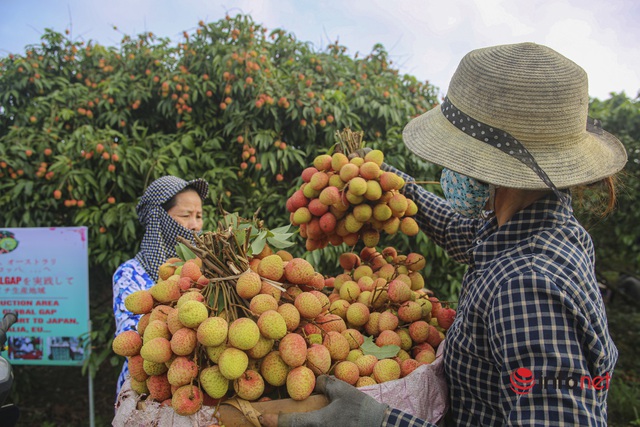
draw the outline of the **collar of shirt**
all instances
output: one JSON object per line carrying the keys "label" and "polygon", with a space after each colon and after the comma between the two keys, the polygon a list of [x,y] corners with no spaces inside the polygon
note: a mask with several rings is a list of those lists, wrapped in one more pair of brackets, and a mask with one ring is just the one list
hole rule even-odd
{"label": "collar of shirt", "polygon": [[573,218],[573,212],[571,206],[571,197],[569,192],[564,192],[567,198],[566,204],[559,200],[555,194],[549,194],[526,208],[518,212],[506,223],[499,228],[495,216],[487,221],[479,230],[472,248],[472,263],[475,268],[481,270],[487,262],[491,262],[500,253],[519,244],[541,230],[556,228]]}

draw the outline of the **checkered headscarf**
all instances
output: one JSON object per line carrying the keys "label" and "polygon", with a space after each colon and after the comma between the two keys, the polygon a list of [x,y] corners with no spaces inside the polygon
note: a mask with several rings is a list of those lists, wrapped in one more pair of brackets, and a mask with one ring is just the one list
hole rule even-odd
{"label": "checkered headscarf", "polygon": [[135,257],[141,264],[154,281],[158,281],[158,267],[169,258],[178,256],[175,250],[177,236],[181,236],[188,239],[193,240],[193,232],[176,222],[164,209],[162,205],[188,186],[193,186],[204,201],[208,193],[208,183],[202,179],[188,181],[172,176],[164,176],[151,183],[141,198],[136,208],[139,220],[145,228],[145,233],[142,240],[139,252]]}

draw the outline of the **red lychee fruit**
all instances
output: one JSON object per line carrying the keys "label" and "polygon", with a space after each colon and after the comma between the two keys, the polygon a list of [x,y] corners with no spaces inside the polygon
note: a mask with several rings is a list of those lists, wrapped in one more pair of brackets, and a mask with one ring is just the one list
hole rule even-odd
{"label": "red lychee fruit", "polygon": [[290,283],[299,285],[308,283],[316,273],[313,267],[309,262],[302,258],[293,258],[284,268],[284,278]]}
{"label": "red lychee fruit", "polygon": [[171,397],[171,384],[168,382],[167,373],[159,375],[154,375],[147,378],[146,383],[149,393],[151,399],[161,402]]}
{"label": "red lychee fruit", "polygon": [[234,390],[240,398],[250,401],[256,400],[261,396],[264,391],[265,385],[262,376],[257,372],[253,370],[247,370],[239,378],[234,381]]}
{"label": "red lychee fruit", "polygon": [[336,378],[346,382],[351,385],[355,385],[360,375],[358,366],[354,362],[348,361],[343,361],[338,363],[334,369],[334,375]]}
{"label": "red lychee fruit", "polygon": [[375,379],[378,383],[394,380],[400,378],[401,372],[400,366],[396,360],[392,359],[382,359],[377,362],[374,367],[373,371],[373,375]]}
{"label": "red lychee fruit", "polygon": [[456,311],[450,308],[441,308],[438,312],[436,316],[437,321],[439,326],[446,330],[451,326],[454,320],[456,315]]}
{"label": "red lychee fruit", "polygon": [[307,355],[306,366],[312,370],[314,374],[319,375],[328,373],[331,366],[331,356],[328,349],[324,346],[319,344],[312,344],[307,350]]}
{"label": "red lychee fruit", "polygon": [[325,336],[323,340],[323,345],[328,348],[331,355],[332,361],[340,361],[346,359],[351,349],[349,343],[345,337],[339,332],[335,331],[329,331]]}
{"label": "red lychee fruit", "polygon": [[305,339],[300,335],[294,333],[290,333],[281,339],[278,349],[280,353],[280,356],[287,365],[293,368],[303,365],[306,360],[307,354],[307,347]]}
{"label": "red lychee fruit", "polygon": [[260,263],[258,266],[258,274],[263,277],[267,279],[278,281],[282,278],[284,271],[284,267],[282,258],[277,255],[273,254],[262,258]]}
{"label": "red lychee fruit", "polygon": [[173,394],[171,404],[177,414],[186,416],[194,414],[202,407],[203,397],[202,393],[198,387],[193,385],[184,385],[176,390]]}
{"label": "red lychee fruit", "polygon": [[286,381],[287,391],[292,399],[300,401],[308,398],[315,386],[316,378],[312,370],[304,366],[298,366],[288,373]]}
{"label": "red lychee fruit", "polygon": [[140,353],[142,346],[142,339],[139,333],[131,330],[122,332],[115,337],[112,343],[112,348],[115,353],[121,356],[134,356]]}

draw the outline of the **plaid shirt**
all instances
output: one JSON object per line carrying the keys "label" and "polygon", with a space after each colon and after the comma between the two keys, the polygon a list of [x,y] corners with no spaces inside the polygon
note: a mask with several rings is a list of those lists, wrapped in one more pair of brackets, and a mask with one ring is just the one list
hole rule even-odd
{"label": "plaid shirt", "polygon": [[[495,218],[485,220],[465,218],[452,211],[446,202],[415,184],[407,184],[405,193],[419,205],[418,222],[422,230],[453,258],[469,266],[464,278],[456,318],[446,336],[445,369],[450,389],[452,417],[456,425],[530,425],[559,426],[563,425],[606,426],[606,395],[618,352],[609,334],[604,306],[594,274],[594,252],[590,236],[574,217],[570,206],[564,205],[552,194],[517,213],[505,224],[499,227]],[[417,426],[430,424],[393,409],[382,424],[388,426]],[[522,374],[531,371],[536,382],[517,393],[515,386],[525,386]],[[409,182],[411,177],[387,166]]]}

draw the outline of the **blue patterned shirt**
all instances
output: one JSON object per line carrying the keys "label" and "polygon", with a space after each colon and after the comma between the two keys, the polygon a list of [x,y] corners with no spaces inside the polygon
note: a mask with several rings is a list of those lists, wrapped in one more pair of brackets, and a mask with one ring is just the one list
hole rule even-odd
{"label": "blue patterned shirt", "polygon": [[[552,193],[517,213],[505,224],[499,227],[496,220],[469,219],[454,212],[444,200],[428,192],[418,185],[408,183],[405,192],[419,206],[419,212],[416,219],[423,231],[457,261],[469,265],[464,277],[456,318],[446,335],[445,371],[450,389],[451,413],[455,425],[572,426],[606,426],[606,396],[618,352],[609,334],[605,310],[594,274],[594,251],[591,238],[574,217],[570,206],[563,204]],[[383,422],[384,426],[421,426],[430,424],[394,409]],[[409,182],[412,178],[386,165]]]}
{"label": "blue patterned shirt", "polygon": [[[139,261],[135,259],[131,259],[120,265],[113,275],[113,307],[116,326],[115,336],[126,330],[136,330],[137,325],[141,315],[134,314],[125,308],[124,301],[127,296],[136,291],[148,289],[154,285],[154,281],[152,279],[142,266]],[[128,367],[127,362],[125,359],[122,371],[119,377],[117,385],[117,393],[118,393],[128,374]]]}

